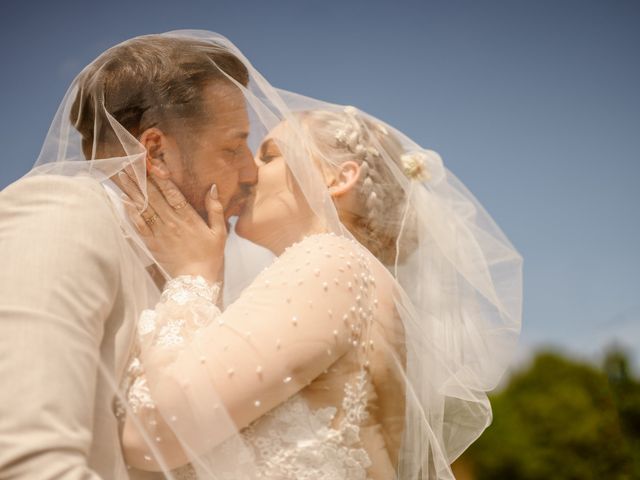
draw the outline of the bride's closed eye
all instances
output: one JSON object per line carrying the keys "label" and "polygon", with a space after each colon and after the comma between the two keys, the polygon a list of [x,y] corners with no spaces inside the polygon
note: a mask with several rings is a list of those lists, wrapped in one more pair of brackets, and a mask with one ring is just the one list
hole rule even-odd
{"label": "bride's closed eye", "polygon": [[260,161],[266,164],[267,163],[268,163],[275,158],[277,158],[277,156],[275,155],[261,155],[260,157]]}
{"label": "bride's closed eye", "polygon": [[274,159],[280,157],[281,153],[279,149],[275,143],[271,140],[267,140],[267,141],[263,143],[260,149],[259,157],[258,157],[260,161],[264,163],[268,163]]}

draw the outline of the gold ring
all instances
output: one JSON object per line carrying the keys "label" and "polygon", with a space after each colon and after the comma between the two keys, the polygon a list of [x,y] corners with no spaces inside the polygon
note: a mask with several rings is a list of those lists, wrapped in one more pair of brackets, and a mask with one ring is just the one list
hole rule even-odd
{"label": "gold ring", "polygon": [[187,201],[184,201],[173,207],[176,210],[178,210],[183,208],[187,206]]}
{"label": "gold ring", "polygon": [[143,217],[143,218],[145,222],[148,226],[151,226],[155,224],[159,218],[159,215],[157,214],[153,214],[151,217],[147,218]]}

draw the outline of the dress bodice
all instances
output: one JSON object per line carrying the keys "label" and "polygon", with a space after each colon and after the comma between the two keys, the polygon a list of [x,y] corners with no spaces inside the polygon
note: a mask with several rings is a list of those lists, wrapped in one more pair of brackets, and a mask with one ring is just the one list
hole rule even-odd
{"label": "dress bodice", "polygon": [[[351,240],[325,234],[308,237],[290,248],[255,280],[239,301],[222,314],[215,305],[220,288],[197,277],[178,278],[169,282],[156,309],[145,311],[139,321],[140,346],[151,345],[151,351],[170,351],[166,357],[173,361],[190,341],[202,342],[202,332],[222,327],[239,331],[238,325],[251,311],[254,319],[271,315],[273,328],[262,330],[259,337],[255,332],[265,322],[253,324],[253,333],[242,330],[246,342],[259,350],[261,363],[254,372],[258,380],[267,383],[267,371],[279,368],[282,373],[264,394],[266,399],[280,394],[282,400],[241,428],[233,441],[242,440],[244,457],[234,456],[234,464],[222,476],[217,465],[216,478],[241,479],[248,470],[241,463],[246,462],[258,478],[285,480],[301,479],[320,480],[369,479],[367,471],[372,462],[361,441],[361,427],[368,417],[368,392],[372,390],[367,357],[370,347],[367,332],[377,306],[374,278],[360,246]],[[141,361],[134,357],[128,375],[128,403],[133,414],[146,411],[140,418],[149,419],[149,413],[156,410]],[[228,368],[217,377],[239,382],[240,368],[252,359],[236,353],[235,368]],[[194,467],[188,464],[171,472],[179,480],[198,478]],[[222,440],[213,449],[213,458],[226,456],[224,450],[235,447]],[[208,351],[232,352],[225,342],[218,350],[215,344],[224,333],[219,333],[210,341]],[[288,285],[286,273],[289,269],[295,275],[293,283],[300,295]],[[315,373],[307,368],[308,362],[326,365]],[[293,329],[288,342],[282,331],[284,327]],[[209,365],[209,359],[201,356],[198,364]],[[251,407],[263,407],[260,400],[254,400]],[[336,348],[344,352],[336,356]],[[166,361],[163,353],[158,356]]]}
{"label": "dress bodice", "polygon": [[[352,382],[345,384],[343,401],[340,405],[312,409],[302,394],[297,394],[258,419],[241,431],[241,436],[251,455],[247,460],[257,467],[256,477],[272,480],[367,480],[367,468],[372,464],[369,455],[360,443],[360,425],[367,417],[367,385],[368,379],[366,371],[361,371]],[[197,480],[198,476],[190,464],[173,471],[176,480]],[[239,478],[236,472],[230,471],[220,480],[235,480]],[[221,455],[227,446],[223,444],[219,448]],[[339,412],[341,419],[335,425]],[[243,465],[238,465],[240,471]]]}

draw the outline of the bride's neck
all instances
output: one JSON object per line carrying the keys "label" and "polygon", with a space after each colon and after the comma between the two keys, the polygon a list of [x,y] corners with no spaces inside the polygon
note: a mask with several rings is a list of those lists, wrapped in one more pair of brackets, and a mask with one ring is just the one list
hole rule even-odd
{"label": "bride's neck", "polygon": [[300,241],[306,237],[315,234],[326,233],[328,230],[326,226],[316,219],[309,219],[305,221],[286,225],[274,231],[265,247],[278,256],[282,254],[286,248]]}

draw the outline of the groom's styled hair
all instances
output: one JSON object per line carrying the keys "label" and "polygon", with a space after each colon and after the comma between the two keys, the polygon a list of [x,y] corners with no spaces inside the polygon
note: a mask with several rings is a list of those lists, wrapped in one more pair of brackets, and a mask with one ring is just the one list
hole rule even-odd
{"label": "groom's styled hair", "polygon": [[106,51],[84,69],[78,77],[76,97],[70,112],[70,121],[82,136],[82,147],[85,159],[102,158],[123,154],[117,132],[110,123],[108,114],[136,138],[146,129],[155,126],[169,133],[177,123],[187,122],[195,127],[199,122],[213,113],[204,110],[202,96],[204,88],[213,82],[236,83],[247,86],[249,79],[248,70],[240,59],[223,46],[193,39],[158,35],[150,35],[129,40]]}

